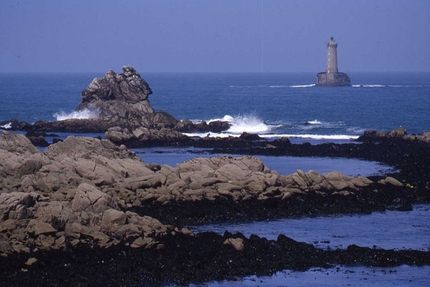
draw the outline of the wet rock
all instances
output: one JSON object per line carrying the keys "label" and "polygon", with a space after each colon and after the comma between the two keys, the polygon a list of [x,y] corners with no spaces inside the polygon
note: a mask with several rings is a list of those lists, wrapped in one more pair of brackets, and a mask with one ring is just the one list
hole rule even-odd
{"label": "wet rock", "polygon": [[177,131],[185,133],[207,133],[209,132],[220,133],[229,129],[230,128],[230,124],[228,122],[224,121],[212,121],[208,123],[204,121],[197,123],[193,123],[193,122],[189,120],[186,120],[178,122],[174,128],[175,131]]}
{"label": "wet rock", "polygon": [[258,134],[254,134],[245,132],[241,134],[239,138],[250,141],[258,140],[262,139]]}

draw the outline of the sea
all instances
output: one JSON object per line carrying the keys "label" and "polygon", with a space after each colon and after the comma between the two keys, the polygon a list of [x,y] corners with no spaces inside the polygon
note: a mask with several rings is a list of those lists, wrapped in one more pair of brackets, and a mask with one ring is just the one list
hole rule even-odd
{"label": "sea", "polygon": [[[288,137],[294,143],[308,142],[314,144],[330,142],[341,143],[353,142],[367,130],[390,131],[402,126],[410,135],[430,131],[430,72],[405,73],[401,72],[382,73],[348,72],[352,82],[351,87],[323,87],[315,86],[316,73],[147,73],[140,71],[141,77],[147,81],[153,92],[148,98],[154,110],[163,110],[181,120],[189,119],[195,122],[221,120],[228,121],[232,126],[224,133],[188,134],[192,136],[238,136],[244,132],[254,133],[269,139]],[[429,205],[418,205],[410,212],[394,212],[390,211],[369,215],[353,215],[313,219],[303,218],[296,221],[269,221],[229,225],[200,227],[195,232],[210,230],[239,230],[246,234],[252,233],[270,238],[270,233],[282,233],[297,240],[314,244],[321,248],[341,248],[349,244],[380,246],[392,249],[409,248],[423,250],[430,250]],[[97,111],[74,111],[81,101],[80,94],[95,77],[103,77],[105,73],[0,73],[0,122],[6,122],[0,127],[7,130],[9,126],[7,121],[13,118],[31,123],[41,120],[56,121],[72,118],[86,118],[97,117]],[[195,283],[189,286],[424,286],[430,286],[430,267],[402,266],[390,268],[376,268],[357,266],[338,266],[328,269],[312,269],[305,272],[294,272],[286,270],[267,277],[252,276],[231,281]],[[313,169],[323,173],[336,170],[352,176],[382,174],[392,171],[392,167],[379,163],[351,159],[333,158],[261,157],[268,167],[282,174],[291,173],[298,169],[308,170]],[[133,150],[146,162],[173,165],[197,156],[214,156],[192,148],[163,147]],[[368,231],[366,237],[338,236],[337,231],[353,234],[364,233],[356,230],[357,225]],[[366,224],[374,221],[385,223],[374,227]],[[59,134],[64,138],[72,134]],[[300,232],[300,228],[305,228],[306,232]]]}

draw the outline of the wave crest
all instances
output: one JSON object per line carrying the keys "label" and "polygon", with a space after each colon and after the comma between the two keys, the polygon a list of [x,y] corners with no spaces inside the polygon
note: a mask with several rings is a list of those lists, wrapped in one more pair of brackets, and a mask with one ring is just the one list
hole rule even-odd
{"label": "wave crest", "polygon": [[282,137],[293,138],[309,139],[320,140],[354,140],[359,138],[360,137],[356,135],[340,134],[331,135],[329,134],[278,134],[274,135],[263,135],[260,137],[265,138],[278,138]]}
{"label": "wave crest", "polygon": [[281,126],[277,125],[271,125],[264,122],[261,119],[254,115],[243,115],[245,116],[240,115],[236,116],[226,115],[222,118],[209,120],[208,123],[215,121],[224,121],[230,123],[230,128],[225,133],[240,134],[244,132],[251,133],[267,133],[276,128]]}
{"label": "wave crest", "polygon": [[0,126],[1,129],[11,129],[12,127],[12,122],[10,122],[6,124]]}
{"label": "wave crest", "polygon": [[317,85],[315,84],[306,84],[302,85],[295,85],[289,86],[292,88],[305,88],[314,87]]}
{"label": "wave crest", "polygon": [[305,125],[321,125],[322,123],[322,122],[316,119],[315,120],[307,121],[306,120]]}
{"label": "wave crest", "polygon": [[74,111],[70,113],[67,113],[63,111],[56,113],[53,115],[56,119],[57,121],[61,121],[71,119],[91,119],[96,118],[100,115],[100,110],[98,109],[85,109],[78,111]]}
{"label": "wave crest", "polygon": [[357,88],[382,88],[386,87],[386,85],[378,84],[359,84],[355,85],[352,85],[352,87]]}

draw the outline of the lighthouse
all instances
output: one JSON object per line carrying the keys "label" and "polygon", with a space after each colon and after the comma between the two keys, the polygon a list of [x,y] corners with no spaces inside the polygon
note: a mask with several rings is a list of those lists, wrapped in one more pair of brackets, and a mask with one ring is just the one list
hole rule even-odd
{"label": "lighthouse", "polygon": [[337,46],[338,46],[337,42],[335,42],[333,37],[332,36],[330,40],[327,44],[327,60],[326,73],[329,74],[333,74],[338,73],[337,58]]}
{"label": "lighthouse", "polygon": [[317,74],[316,81],[316,86],[350,86],[351,84],[349,76],[345,73],[339,73],[338,69],[337,56],[337,48],[338,44],[332,36],[327,43],[327,56],[326,71]]}

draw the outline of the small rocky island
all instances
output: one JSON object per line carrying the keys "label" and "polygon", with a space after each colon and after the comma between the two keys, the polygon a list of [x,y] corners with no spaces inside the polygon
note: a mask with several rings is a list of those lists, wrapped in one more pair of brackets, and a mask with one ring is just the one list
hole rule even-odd
{"label": "small rocky island", "polygon": [[215,121],[209,123],[203,122],[196,124],[188,120],[181,121],[164,111],[155,111],[150,104],[149,100],[152,90],[148,84],[132,66],[122,66],[123,73],[116,73],[111,69],[101,78],[95,78],[81,94],[82,101],[74,111],[88,110],[97,112],[98,116],[94,118],[80,119],[70,119],[59,121],[38,121],[32,124],[14,119],[0,122],[0,127],[7,127],[7,130],[13,130],[28,131],[27,135],[32,142],[40,147],[49,145],[39,136],[49,132],[84,133],[106,133],[106,138],[113,139],[116,143],[121,142],[135,146],[144,140],[146,145],[170,145],[178,140],[183,142],[190,139],[180,132],[219,132],[227,130],[230,126],[227,122]]}
{"label": "small rocky island", "polygon": [[337,55],[337,49],[338,43],[334,41],[332,36],[330,40],[327,44],[327,59],[326,72],[322,72],[317,74],[316,81],[316,86],[350,86],[351,82],[349,76],[345,73],[338,72]]}

